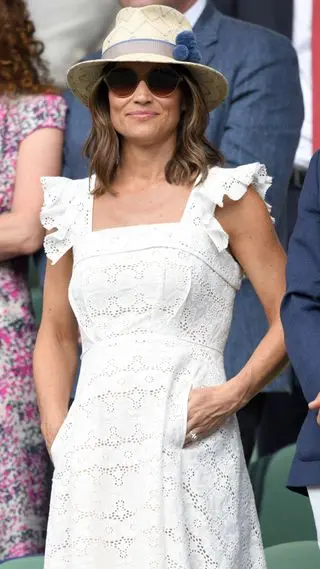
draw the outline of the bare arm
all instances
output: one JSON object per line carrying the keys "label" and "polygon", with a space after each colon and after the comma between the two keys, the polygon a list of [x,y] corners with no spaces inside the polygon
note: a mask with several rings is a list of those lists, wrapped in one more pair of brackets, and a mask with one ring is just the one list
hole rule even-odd
{"label": "bare arm", "polygon": [[193,442],[192,432],[201,438],[208,436],[213,432],[242,407],[268,383],[274,378],[287,362],[283,332],[280,317],[280,306],[285,290],[285,254],[278,241],[265,205],[254,189],[250,188],[240,201],[225,200],[224,207],[216,211],[217,218],[229,236],[229,244],[231,252],[240,264],[251,282],[264,308],[269,324],[269,330],[256,349],[247,363],[237,375],[221,385],[192,390],[189,399],[187,433],[185,446]]}
{"label": "bare arm", "polygon": [[67,413],[70,395],[77,367],[78,353],[78,330],[76,321],[68,299],[68,288],[72,271],[72,254],[69,250],[53,267],[48,261],[44,287],[43,313],[34,353],[34,376],[40,410],[42,431],[49,449]]}
{"label": "bare arm", "polygon": [[237,387],[242,407],[246,403],[277,375],[287,362],[283,331],[280,316],[280,306],[285,290],[285,269],[286,257],[273,228],[268,212],[262,200],[251,186],[241,200],[233,202],[228,199],[224,208],[218,211],[217,216],[220,222],[229,235],[230,250],[243,269],[247,277],[251,282],[264,309],[269,325],[269,330],[256,349],[247,363],[230,383]]}
{"label": "bare arm", "polygon": [[59,175],[61,167],[61,159],[63,143],[63,134],[60,130],[53,128],[45,128],[34,131],[21,143],[18,156],[16,172],[16,178],[12,208],[10,212],[1,214],[0,219],[0,262],[21,255],[27,255],[36,251],[42,246],[44,231],[41,226],[39,216],[43,198],[43,194],[40,183],[40,176],[52,176]]}

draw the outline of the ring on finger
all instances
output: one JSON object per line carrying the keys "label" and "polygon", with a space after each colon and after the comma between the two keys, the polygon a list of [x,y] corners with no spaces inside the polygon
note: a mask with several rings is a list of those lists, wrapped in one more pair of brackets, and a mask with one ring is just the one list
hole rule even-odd
{"label": "ring on finger", "polygon": [[195,443],[196,442],[199,440],[199,437],[197,433],[193,431],[191,431],[189,436],[191,441]]}

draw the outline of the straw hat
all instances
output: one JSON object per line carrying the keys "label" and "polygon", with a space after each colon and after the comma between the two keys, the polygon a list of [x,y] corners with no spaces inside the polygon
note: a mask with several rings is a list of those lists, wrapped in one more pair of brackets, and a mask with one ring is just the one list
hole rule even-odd
{"label": "straw hat", "polygon": [[217,71],[200,63],[200,56],[190,24],[183,14],[173,8],[157,5],[151,5],[140,8],[125,8],[119,11],[114,27],[103,43],[101,59],[80,62],[72,66],[68,72],[68,84],[75,95],[87,105],[90,93],[94,85],[101,75],[106,64],[118,62],[137,62],[164,63],[182,65],[190,71],[199,85],[209,111],[215,108],[223,101],[227,94],[227,82],[224,76]]}

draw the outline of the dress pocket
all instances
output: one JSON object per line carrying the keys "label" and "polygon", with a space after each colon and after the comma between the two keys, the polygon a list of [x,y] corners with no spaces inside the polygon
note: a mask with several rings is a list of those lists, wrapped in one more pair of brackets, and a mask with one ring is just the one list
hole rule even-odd
{"label": "dress pocket", "polygon": [[192,383],[187,383],[185,388],[182,393],[180,398],[181,404],[180,426],[179,435],[179,448],[183,448],[187,432],[188,413],[188,409],[189,397],[193,387]]}
{"label": "dress pocket", "polygon": [[63,441],[66,441],[69,437],[65,436],[69,431],[72,424],[71,420],[74,410],[74,403],[73,403],[67,414],[58,431],[54,439],[50,448],[50,455],[54,466],[56,466],[56,463],[60,454],[60,449],[61,451]]}

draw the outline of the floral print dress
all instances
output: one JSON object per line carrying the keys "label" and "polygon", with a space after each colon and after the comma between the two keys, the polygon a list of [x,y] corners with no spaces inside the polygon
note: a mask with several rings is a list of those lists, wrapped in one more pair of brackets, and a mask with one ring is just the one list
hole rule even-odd
{"label": "floral print dress", "polygon": [[[40,430],[40,425],[32,374],[32,355],[36,333],[34,316],[32,310],[27,280],[27,257],[22,257],[0,262],[0,477],[0,560],[43,552],[47,519],[48,495],[46,470],[48,465],[46,450]],[[53,128],[64,129],[66,108],[64,101],[60,96],[47,94],[15,97],[0,96],[0,215],[10,211],[14,192],[16,165],[20,143],[33,132],[40,128]]]}

